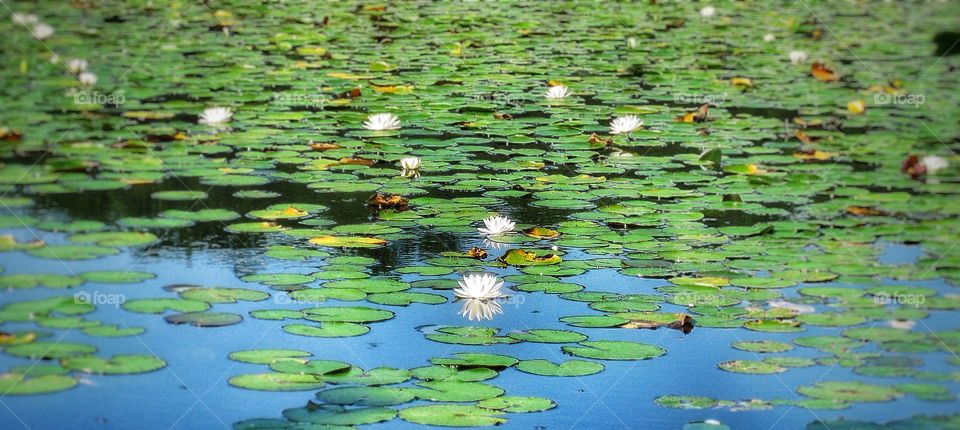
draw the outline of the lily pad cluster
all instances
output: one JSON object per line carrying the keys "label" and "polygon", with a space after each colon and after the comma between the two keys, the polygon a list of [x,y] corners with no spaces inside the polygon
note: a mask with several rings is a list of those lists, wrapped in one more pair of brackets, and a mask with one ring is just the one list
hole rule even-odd
{"label": "lily pad cluster", "polygon": [[507,414],[538,412],[557,407],[556,403],[547,398],[524,396],[507,396],[503,389],[485,382],[496,377],[508,368],[525,363],[509,356],[475,353],[458,353],[452,358],[433,358],[430,365],[407,370],[381,367],[366,371],[344,362],[324,360],[311,360],[309,352],[294,350],[248,350],[231,353],[230,359],[246,363],[268,365],[272,372],[235,375],[230,380],[230,384],[245,389],[272,391],[310,391],[322,388],[304,407],[283,410],[283,419],[255,419],[236,423],[235,429],[295,428],[305,425],[351,426],[388,421],[398,418],[412,423],[456,427],[494,426],[507,422]]}
{"label": "lily pad cluster", "polygon": [[[75,387],[83,374],[98,375],[125,375],[151,372],[165,367],[167,362],[156,356],[144,354],[118,354],[108,357],[97,356],[98,347],[90,343],[70,342],[53,337],[54,333],[44,330],[24,330],[13,332],[0,332],[0,352],[13,357],[25,360],[23,364],[13,366],[0,374],[0,389],[6,395],[28,395],[56,393]],[[31,322],[48,329],[76,329],[92,337],[116,337],[137,335],[143,332],[142,328],[106,324],[100,321],[83,319],[81,315],[93,312],[96,308],[93,304],[77,301],[74,296],[55,296],[50,298],[12,303],[7,304],[0,308],[0,323],[26,323]]]}

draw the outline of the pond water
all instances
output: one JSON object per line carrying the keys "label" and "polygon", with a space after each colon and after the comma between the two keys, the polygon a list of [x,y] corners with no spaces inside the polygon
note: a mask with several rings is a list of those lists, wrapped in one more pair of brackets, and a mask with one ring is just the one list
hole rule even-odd
{"label": "pond water", "polygon": [[[161,429],[199,428],[274,429],[415,428],[493,426],[522,429],[633,428],[735,429],[960,428],[960,356],[958,216],[959,57],[941,43],[956,26],[960,4],[806,3],[774,5],[739,2],[598,5],[591,3],[269,3],[238,1],[201,4],[159,1],[10,4],[3,57],[0,115],[0,428]],[[480,273],[494,276],[504,298],[483,289]]]}

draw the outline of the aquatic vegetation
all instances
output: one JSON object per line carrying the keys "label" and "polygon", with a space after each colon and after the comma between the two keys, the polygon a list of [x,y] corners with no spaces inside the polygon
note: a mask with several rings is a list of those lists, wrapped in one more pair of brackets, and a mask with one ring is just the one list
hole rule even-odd
{"label": "aquatic vegetation", "polygon": [[374,131],[395,130],[400,129],[400,119],[396,116],[390,113],[379,113],[370,115],[363,124],[363,127],[368,130]]}
{"label": "aquatic vegetation", "polygon": [[628,115],[614,118],[610,124],[610,134],[628,134],[634,131],[643,125],[643,121],[638,116],[632,115]]}
{"label": "aquatic vegetation", "polygon": [[470,298],[463,300],[459,314],[471,321],[488,320],[492,320],[496,314],[503,314],[502,306],[496,300],[486,300]]}
{"label": "aquatic vegetation", "polygon": [[477,229],[481,234],[488,235],[498,235],[510,232],[514,229],[516,224],[507,217],[499,215],[487,218],[483,220],[484,225],[485,226]]}
{"label": "aquatic vegetation", "polygon": [[561,85],[554,85],[549,88],[544,95],[548,99],[554,100],[566,98],[572,94],[568,87]]}
{"label": "aquatic vegetation", "polygon": [[232,109],[224,107],[211,107],[203,110],[203,111],[199,116],[198,123],[207,125],[214,126],[225,124],[230,121],[233,116],[233,112]]}
{"label": "aquatic vegetation", "polygon": [[458,281],[459,288],[453,291],[458,298],[482,300],[486,300],[497,299],[506,295],[500,291],[504,282],[496,277],[496,275],[488,273],[473,273],[464,275],[462,279]]}

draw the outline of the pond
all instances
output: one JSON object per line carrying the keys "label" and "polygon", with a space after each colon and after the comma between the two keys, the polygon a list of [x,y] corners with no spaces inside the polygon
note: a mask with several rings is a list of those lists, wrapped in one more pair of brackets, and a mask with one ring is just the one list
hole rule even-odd
{"label": "pond", "polygon": [[0,429],[161,429],[222,428],[239,430],[478,427],[529,429],[625,428],[730,429],[960,428],[960,294],[960,210],[958,2],[658,2],[601,4],[581,2],[201,2],[197,1],[10,2],[2,19],[0,137]]}

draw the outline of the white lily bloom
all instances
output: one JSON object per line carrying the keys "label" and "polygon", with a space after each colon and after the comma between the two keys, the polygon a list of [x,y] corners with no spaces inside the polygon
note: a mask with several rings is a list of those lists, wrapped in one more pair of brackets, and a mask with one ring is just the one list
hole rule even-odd
{"label": "white lily bloom", "polygon": [[88,64],[87,60],[81,59],[71,59],[67,64],[68,69],[71,73],[78,74],[83,72],[87,70]]}
{"label": "white lily bloom", "polygon": [[489,300],[468,299],[463,302],[459,315],[463,316],[472,321],[487,320],[492,320],[496,314],[502,314],[502,307],[497,301]]}
{"label": "white lily bloom", "polygon": [[223,124],[230,121],[233,115],[233,111],[229,108],[219,107],[213,107],[205,109],[200,115],[198,123],[208,125],[216,125]]}
{"label": "white lily bloom", "polygon": [[699,14],[704,18],[709,18],[715,15],[716,13],[716,9],[713,5],[708,5],[699,10]]}
{"label": "white lily bloom", "polygon": [[938,156],[926,156],[921,159],[921,164],[923,164],[928,174],[935,174],[940,171],[945,169],[949,166],[949,162],[945,158]]}
{"label": "white lily bloom", "polygon": [[796,50],[792,51],[788,54],[790,60],[792,64],[799,64],[803,63],[807,61],[808,57],[807,53],[803,51]]}
{"label": "white lily bloom", "polygon": [[462,280],[458,281],[459,288],[454,289],[453,293],[459,298],[467,299],[490,300],[506,296],[500,290],[503,285],[503,281],[499,280],[496,275],[487,273],[473,273],[465,275]]}
{"label": "white lily bloom", "polygon": [[916,325],[916,321],[910,320],[891,320],[887,322],[891,328],[903,330],[909,330],[913,329]]}
{"label": "white lily bloom", "polygon": [[421,159],[417,157],[405,157],[400,160],[400,165],[403,170],[408,170],[413,171],[419,169],[421,165]]}
{"label": "white lily bloom", "polygon": [[763,41],[768,42],[772,42],[777,39],[775,35],[771,33],[768,33],[763,36]]}
{"label": "white lily bloom", "polygon": [[627,47],[630,49],[635,49],[639,47],[639,43],[637,38],[635,37],[629,37],[626,42],[627,42]]}
{"label": "white lily bloom", "polygon": [[505,244],[489,240],[490,239],[484,239],[483,244],[486,247],[498,250],[502,250],[505,246]]}
{"label": "white lily bloom", "polygon": [[364,129],[375,131],[390,130],[400,129],[400,121],[398,117],[390,113],[381,113],[379,114],[369,115],[367,119],[363,124]]}
{"label": "white lily bloom", "polygon": [[476,230],[485,235],[493,235],[500,234],[512,231],[516,224],[508,218],[503,216],[498,215],[482,220],[486,228],[479,228]]}
{"label": "white lily bloom", "polygon": [[562,99],[567,97],[572,94],[566,86],[561,85],[557,85],[549,88],[545,94],[546,99]]}
{"label": "white lily bloom", "polygon": [[94,73],[90,72],[83,72],[78,75],[78,79],[81,85],[87,86],[91,86],[96,84],[98,79]]}
{"label": "white lily bloom", "polygon": [[39,23],[32,27],[31,31],[31,35],[36,39],[41,40],[47,39],[53,35],[55,31],[53,27],[47,24],[43,23]]}
{"label": "white lily bloom", "polygon": [[15,23],[21,25],[30,25],[34,24],[38,22],[38,18],[35,14],[17,13],[13,13],[11,16],[11,20]]}
{"label": "white lily bloom", "polygon": [[625,116],[617,117],[610,123],[610,133],[613,134],[630,133],[643,125],[643,121],[638,117],[634,115],[627,115]]}

